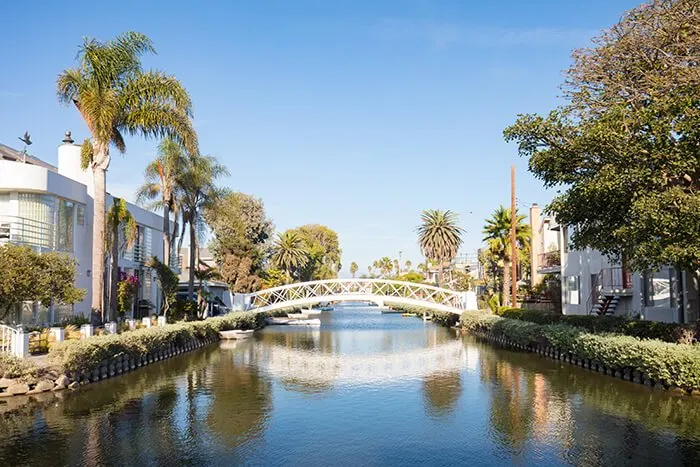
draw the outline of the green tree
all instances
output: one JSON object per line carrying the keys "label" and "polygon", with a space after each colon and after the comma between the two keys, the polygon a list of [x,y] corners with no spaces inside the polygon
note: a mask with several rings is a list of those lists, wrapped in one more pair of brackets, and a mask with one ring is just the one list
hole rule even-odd
{"label": "green tree", "polygon": [[395,279],[399,281],[419,283],[423,283],[425,279],[424,275],[418,272],[414,271],[408,271],[404,273],[395,277]]}
{"label": "green tree", "polygon": [[4,321],[24,301],[38,301],[47,306],[53,303],[75,303],[83,299],[85,295],[85,290],[75,288],[75,261],[65,254],[54,252],[39,254],[29,247],[9,244],[0,246],[0,321]]}
{"label": "green tree", "polygon": [[272,288],[284,285],[286,281],[286,277],[285,272],[278,269],[270,268],[264,272],[261,284],[261,288],[264,289]]}
{"label": "green tree", "polygon": [[[185,168],[187,157],[184,149],[178,142],[171,138],[166,138],[158,145],[158,157],[147,166],[144,173],[145,183],[137,190],[137,199],[139,203],[151,202],[150,208],[163,209],[163,231],[165,263],[171,267],[176,266],[170,263],[173,253],[174,246],[179,235],[179,227],[180,203],[178,181],[178,176]],[[172,227],[170,222],[171,214],[174,220]]]}
{"label": "green tree", "polygon": [[338,273],[342,267],[341,262],[341,250],[339,245],[338,236],[336,232],[324,225],[312,224],[307,224],[292,230],[298,234],[306,246],[308,254],[308,262],[298,270],[298,275],[297,279],[304,281],[330,279],[336,278]]}
{"label": "green tree", "polygon": [[118,297],[119,271],[118,265],[119,257],[119,250],[124,250],[132,247],[137,238],[138,230],[136,222],[132,215],[128,209],[126,201],[120,198],[115,197],[106,217],[107,221],[107,230],[106,241],[110,259],[110,273],[108,303],[102,317],[103,322],[115,320],[117,315]]}
{"label": "green tree", "polygon": [[[502,296],[509,289],[511,280],[511,243],[510,239],[511,223],[511,211],[501,206],[494,211],[490,218],[486,219],[486,223],[482,232],[485,236],[484,239],[488,245],[488,254],[491,255],[492,259],[498,266],[497,272],[502,279],[501,283],[503,287],[501,291]],[[531,236],[530,227],[525,221],[526,216],[518,214],[516,209],[516,245],[519,255],[516,260],[523,261],[529,257],[530,240]],[[517,277],[512,279],[517,281]],[[507,304],[507,300],[503,301]]]}
{"label": "green tree", "polygon": [[357,263],[353,261],[350,265],[349,270],[353,278],[355,278],[357,272],[359,268],[359,267]]}
{"label": "green tree", "polygon": [[410,260],[406,260],[405,262],[405,266],[404,266],[406,271],[411,271],[412,266],[412,262]]}
{"label": "green tree", "polygon": [[287,231],[278,235],[274,242],[273,249],[273,253],[271,258],[274,266],[285,272],[287,277],[287,281],[291,282],[293,273],[297,272],[308,264],[309,260],[309,251],[302,237],[295,231]]}
{"label": "green tree", "polygon": [[700,61],[700,11],[697,0],[655,0],[631,10],[620,21],[595,39],[595,47],[574,51],[573,64],[566,74],[564,104],[546,116],[522,115],[504,133],[506,140],[516,142],[521,155],[528,157],[530,170],[548,187],[561,189],[549,207],[563,225],[574,226],[571,240],[575,248],[593,247],[616,259],[623,259],[632,269],[641,271],[667,264],[676,265],[679,269],[696,270],[700,267],[700,153],[697,148],[700,137],[700,76],[697,65]]}
{"label": "green tree", "polygon": [[208,266],[203,264],[204,268],[198,268],[195,272],[195,277],[198,281],[197,297],[198,309],[198,317],[203,319],[204,312],[207,306],[209,297],[204,287],[208,282],[218,280],[222,277],[217,268]]}
{"label": "green tree", "polygon": [[205,227],[204,212],[217,204],[225,196],[225,191],[215,185],[216,179],[229,174],[228,169],[219,163],[215,157],[196,154],[192,154],[186,160],[185,166],[178,176],[177,181],[182,196],[183,222],[189,228],[189,260],[188,297],[191,301],[194,297],[194,291],[195,269],[199,266],[198,253],[200,235],[204,234]]}
{"label": "green tree", "polygon": [[163,302],[161,306],[161,316],[167,316],[171,306],[175,303],[179,281],[178,276],[170,268],[155,257],[152,257],[146,264],[147,267],[152,268],[156,272],[157,280],[161,290]]}
{"label": "green tree", "polygon": [[421,219],[422,223],[417,228],[419,246],[427,259],[435,261],[439,265],[438,274],[438,281],[441,286],[443,283],[443,270],[454,258],[463,242],[462,238],[463,230],[457,224],[457,215],[451,211],[433,210],[424,210],[421,215]]}
{"label": "green tree", "polygon": [[110,163],[110,144],[123,154],[126,150],[124,134],[151,137],[170,136],[192,152],[197,151],[197,137],[191,122],[192,109],[191,98],[176,78],[157,71],[143,71],[140,58],[147,53],[155,53],[151,39],[142,34],[128,31],[105,43],[86,37],[78,52],[78,67],[65,69],[57,78],[57,94],[61,102],[76,105],[92,136],[83,145],[82,152],[83,168],[92,170],[94,187],[92,275],[92,309],[103,311],[105,223],[105,195],[106,171]]}

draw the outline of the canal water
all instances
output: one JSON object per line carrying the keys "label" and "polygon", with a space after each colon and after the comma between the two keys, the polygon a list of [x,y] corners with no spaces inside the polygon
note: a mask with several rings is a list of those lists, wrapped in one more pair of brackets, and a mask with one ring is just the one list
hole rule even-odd
{"label": "canal water", "polygon": [[418,319],[380,313],[377,308],[349,305],[323,314],[321,328],[270,326],[246,341],[225,342],[72,392],[50,395],[41,403],[12,409],[0,398],[0,466],[122,465],[334,465],[539,465],[700,465],[700,399],[675,396],[525,353],[503,350]]}

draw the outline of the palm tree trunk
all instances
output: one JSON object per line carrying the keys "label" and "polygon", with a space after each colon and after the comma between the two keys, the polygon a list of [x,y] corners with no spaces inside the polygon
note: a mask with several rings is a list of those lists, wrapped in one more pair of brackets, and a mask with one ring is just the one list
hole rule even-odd
{"label": "palm tree trunk", "polygon": [[170,211],[169,204],[167,201],[164,203],[163,216],[163,227],[164,249],[164,262],[167,266],[172,267],[171,262],[171,246],[170,217]]}
{"label": "palm tree trunk", "polygon": [[[105,200],[106,168],[101,164],[97,164],[93,166],[93,185],[94,189],[92,251],[92,292],[91,307],[94,313],[101,317],[104,308],[104,266],[105,256],[104,252],[105,244],[104,240],[105,220]],[[106,159],[108,156],[103,152],[95,155],[97,160]]]}
{"label": "palm tree trunk", "polygon": [[111,227],[112,229],[112,237],[110,259],[110,288],[107,321],[114,321],[117,315],[118,273],[118,260],[119,238],[119,229],[117,224]]}
{"label": "palm tree trunk", "polygon": [[504,306],[511,306],[511,301],[509,292],[510,288],[511,278],[511,270],[510,261],[504,261],[503,282],[503,298],[502,302]]}
{"label": "palm tree trunk", "polygon": [[188,299],[192,300],[194,297],[194,274],[196,265],[195,262],[196,260],[195,251],[197,247],[196,244],[196,234],[194,222],[190,221],[189,224],[190,241],[189,262],[190,268],[189,272],[188,295]]}

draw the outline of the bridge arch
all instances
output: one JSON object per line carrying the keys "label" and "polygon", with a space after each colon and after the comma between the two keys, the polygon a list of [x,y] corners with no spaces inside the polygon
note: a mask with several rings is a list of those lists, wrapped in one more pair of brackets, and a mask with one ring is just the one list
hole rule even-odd
{"label": "bridge arch", "polygon": [[257,312],[266,312],[289,307],[310,305],[321,302],[344,301],[371,301],[382,305],[387,302],[424,307],[431,310],[451,312],[459,314],[468,309],[476,309],[474,293],[468,292],[460,292],[424,284],[382,279],[332,279],[289,284],[248,294],[246,298],[246,309]]}

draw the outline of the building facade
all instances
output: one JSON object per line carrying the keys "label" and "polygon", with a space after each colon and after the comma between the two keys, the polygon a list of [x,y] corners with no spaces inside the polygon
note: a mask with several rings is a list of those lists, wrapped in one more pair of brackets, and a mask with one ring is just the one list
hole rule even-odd
{"label": "building facade", "polygon": [[[92,294],[96,292],[91,289],[92,229],[93,215],[92,171],[81,170],[80,145],[75,145],[68,132],[58,148],[58,165],[54,166],[44,161],[0,144],[0,242],[26,245],[40,252],[56,251],[68,254],[76,260],[76,286],[87,291],[85,299],[73,305],[55,305],[48,308],[35,304],[25,304],[20,312],[8,322],[47,324],[58,322],[75,315],[90,316]],[[163,217],[128,202],[128,207],[138,226],[137,238],[132,248],[119,248],[119,270],[139,277],[140,288],[133,312],[136,317],[143,313],[157,312],[160,304],[160,295],[153,271],[143,265],[152,255],[163,261],[164,248],[162,231]],[[113,204],[113,197],[108,193],[106,199],[107,210]]]}

